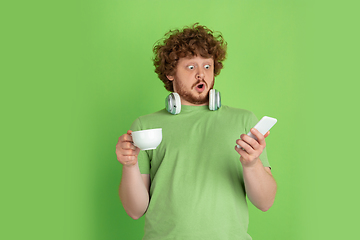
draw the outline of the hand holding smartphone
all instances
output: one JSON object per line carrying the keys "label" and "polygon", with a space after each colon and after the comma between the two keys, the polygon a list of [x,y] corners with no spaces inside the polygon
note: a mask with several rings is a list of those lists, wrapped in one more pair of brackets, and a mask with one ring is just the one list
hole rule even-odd
{"label": "hand holding smartphone", "polygon": [[[265,116],[253,127],[256,129],[263,135],[264,135],[276,124],[277,120],[277,119],[271,117]],[[251,137],[256,140],[257,140],[256,136],[254,136],[250,131],[247,135]],[[241,146],[237,145],[238,148],[241,148],[239,147]]]}
{"label": "hand holding smartphone", "polygon": [[[263,135],[264,135],[276,124],[277,120],[277,119],[266,116],[265,116],[253,127],[256,129]],[[257,139],[250,131],[247,135],[257,140]]]}

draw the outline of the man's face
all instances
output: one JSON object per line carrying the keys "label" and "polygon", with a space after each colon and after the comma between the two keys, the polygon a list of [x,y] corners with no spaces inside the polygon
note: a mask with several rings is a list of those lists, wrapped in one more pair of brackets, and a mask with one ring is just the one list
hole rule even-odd
{"label": "man's face", "polygon": [[200,56],[193,56],[195,57],[180,58],[176,67],[174,76],[167,76],[170,81],[173,81],[174,91],[179,94],[183,105],[207,105],[209,101],[208,96],[210,89],[212,89],[214,85],[214,60],[211,58],[204,58]]}

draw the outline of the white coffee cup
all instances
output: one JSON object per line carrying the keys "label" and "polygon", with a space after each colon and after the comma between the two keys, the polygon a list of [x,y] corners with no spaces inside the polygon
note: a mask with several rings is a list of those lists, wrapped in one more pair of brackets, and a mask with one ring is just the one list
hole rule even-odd
{"label": "white coffee cup", "polygon": [[156,128],[158,129],[153,129],[137,131],[131,133],[133,139],[134,145],[138,147],[142,150],[147,150],[156,149],[159,144],[161,143],[162,139],[162,128]]}

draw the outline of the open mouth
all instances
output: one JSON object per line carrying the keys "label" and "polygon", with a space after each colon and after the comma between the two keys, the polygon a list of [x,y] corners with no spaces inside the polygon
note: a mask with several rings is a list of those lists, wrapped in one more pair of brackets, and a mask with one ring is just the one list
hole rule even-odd
{"label": "open mouth", "polygon": [[195,88],[197,92],[202,93],[205,89],[205,84],[204,83],[201,83],[197,84]]}

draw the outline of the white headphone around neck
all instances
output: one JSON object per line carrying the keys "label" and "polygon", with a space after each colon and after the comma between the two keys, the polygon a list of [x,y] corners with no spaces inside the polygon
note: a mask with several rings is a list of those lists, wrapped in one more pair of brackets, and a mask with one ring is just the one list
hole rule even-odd
{"label": "white headphone around neck", "polygon": [[[165,102],[166,110],[170,113],[174,115],[179,114],[181,111],[181,101],[180,97],[178,93],[173,92],[166,97]],[[221,101],[220,92],[214,89],[211,89],[209,93],[209,110],[213,111],[218,110],[221,106]]]}

